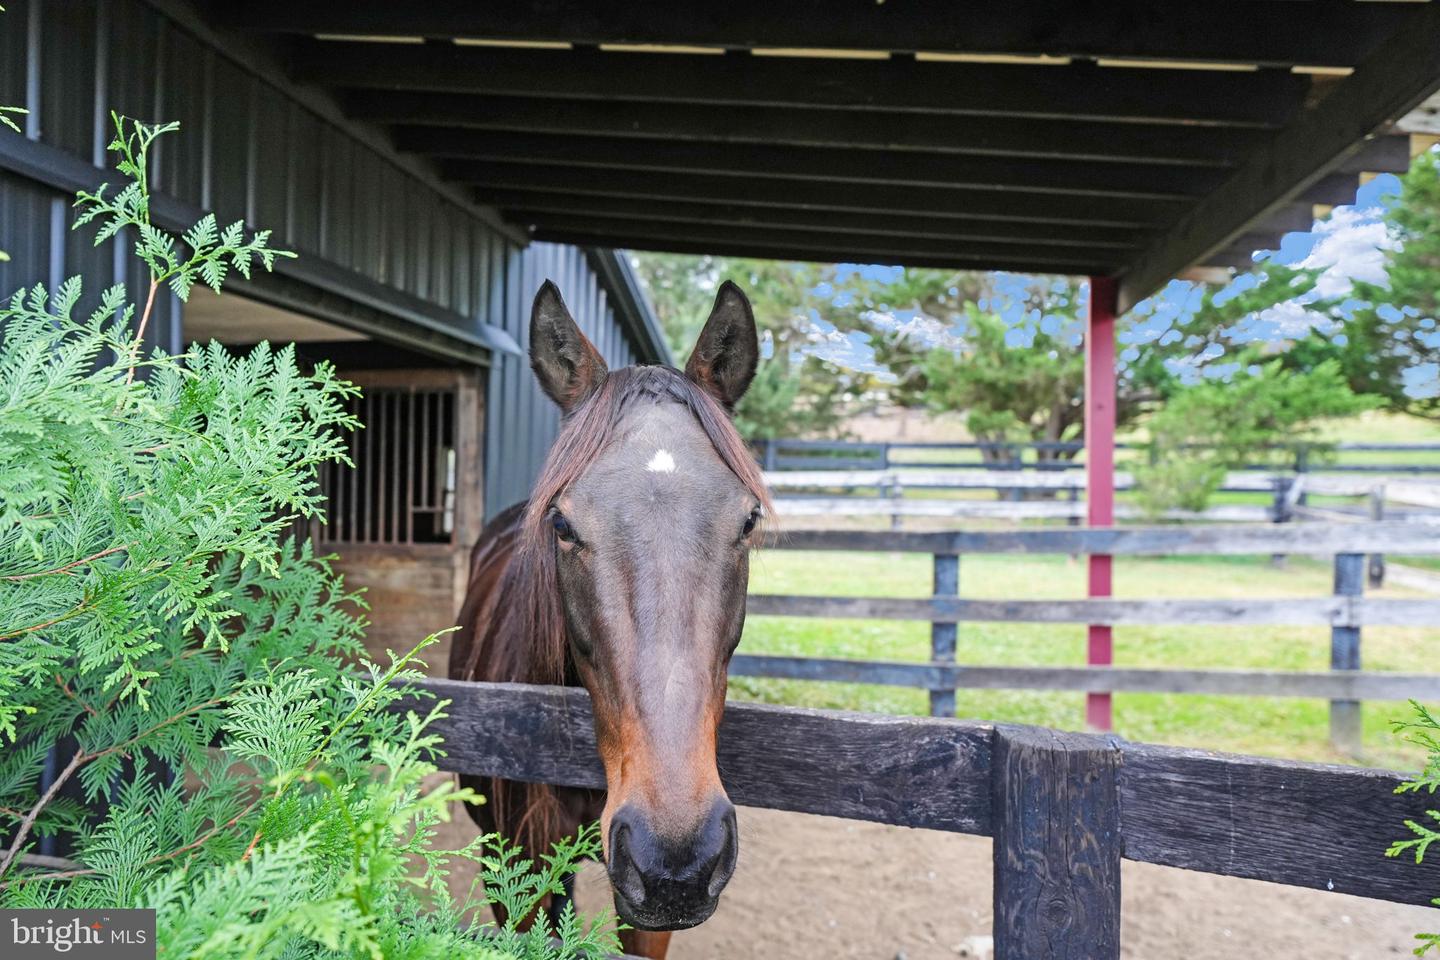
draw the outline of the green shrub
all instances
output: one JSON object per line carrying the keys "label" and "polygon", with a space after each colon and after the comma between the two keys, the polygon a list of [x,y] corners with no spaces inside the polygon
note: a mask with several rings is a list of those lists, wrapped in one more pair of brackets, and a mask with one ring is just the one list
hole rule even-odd
{"label": "green shrub", "polygon": [[[1395,730],[1407,740],[1425,749],[1428,755],[1425,766],[1413,779],[1405,781],[1396,788],[1396,793],[1418,793],[1422,791],[1432,795],[1440,788],[1440,722],[1430,710],[1416,701],[1410,701],[1415,716],[1409,720],[1395,721]],[[1388,858],[1412,854],[1417,864],[1421,863],[1431,844],[1440,839],[1440,831],[1417,821],[1407,820],[1404,824],[1412,834],[1412,838],[1393,842],[1386,852]],[[1413,951],[1416,956],[1424,955],[1433,948],[1440,949],[1440,933],[1421,933],[1416,938],[1421,944]],[[1440,825],[1440,811],[1431,809],[1426,811],[1426,818]],[[1440,907],[1440,896],[1430,902]]]}
{"label": "green shrub", "polygon": [[1230,470],[1258,462],[1281,470],[1292,462],[1294,445],[1302,443],[1322,456],[1328,449],[1318,442],[1318,427],[1324,420],[1354,415],[1379,406],[1378,398],[1353,393],[1334,361],[1324,361],[1311,371],[1286,370],[1278,358],[1237,371],[1229,380],[1207,380],[1174,393],[1149,421],[1149,463],[1135,465],[1136,501],[1147,514],[1158,515],[1169,509],[1203,510]]}
{"label": "green shrub", "polygon": [[[7,907],[154,907],[160,948],[167,957],[565,957],[614,949],[613,922],[584,925],[571,909],[555,931],[543,920],[523,934],[517,924],[598,846],[595,830],[584,831],[536,868],[500,837],[482,837],[459,851],[432,850],[435,833],[454,803],[480,800],[452,783],[421,789],[441,749],[428,727],[444,703],[422,715],[389,709],[402,694],[397,682],[417,676],[408,654],[384,669],[363,658],[362,623],[327,559],[286,538],[294,517],[316,517],[323,506],[316,468],[346,458],[340,435],[354,425],[344,402],[356,391],[325,364],[302,371],[291,348],[260,347],[238,358],[216,343],[176,356],[140,351],[156,291],[166,285],[183,299],[197,282],[220,289],[228,273],[275,262],[266,235],[206,218],[176,239],[150,223],[144,163],[153,138],[171,129],[117,120],[114,144],[125,186],[79,196],[79,222],[96,224],[99,241],[125,233],[152,278],[138,318],[122,287],[105,289],[88,315],[76,316],[82,281],[19,291],[0,312],[0,642],[0,773],[0,905]],[[446,876],[460,860],[476,864],[486,894],[451,897]],[[29,855],[38,836],[72,837],[73,864]],[[507,908],[506,926],[481,926],[466,912],[486,896]],[[59,772],[42,788],[42,771],[54,746]]]}

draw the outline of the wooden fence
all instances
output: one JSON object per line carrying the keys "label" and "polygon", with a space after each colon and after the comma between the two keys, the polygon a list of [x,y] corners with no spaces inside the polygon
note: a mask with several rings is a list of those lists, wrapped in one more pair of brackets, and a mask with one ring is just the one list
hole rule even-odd
{"label": "wooden fence", "polygon": [[[952,519],[983,517],[1011,520],[1064,519],[1074,523],[1085,516],[1086,508],[1080,497],[1085,481],[1081,475],[1059,473],[1023,474],[1002,470],[888,470],[821,470],[766,472],[766,482],[780,496],[776,502],[777,513],[783,516],[890,516],[894,530],[906,516]],[[1387,484],[1371,479],[1335,476],[1264,474],[1231,471],[1222,482],[1221,491],[1267,494],[1270,504],[1221,504],[1202,511],[1166,510],[1166,519],[1248,522],[1264,521],[1287,522],[1294,519],[1310,494],[1340,497],[1382,497]],[[996,490],[1003,500],[906,498],[905,490]],[[1422,505],[1426,493],[1440,502],[1440,486],[1420,483],[1391,483],[1398,493],[1390,499]],[[1136,488],[1132,474],[1121,470],[1114,475],[1115,490],[1124,491]],[[1141,509],[1120,503],[1114,511],[1118,519],[1135,519],[1145,516]],[[1021,499],[1026,494],[1040,493],[1058,499]],[[857,491],[875,490],[879,496],[857,495]]]}
{"label": "wooden fence", "polygon": [[[1117,738],[947,719],[891,717],[735,703],[727,707],[718,742],[719,772],[734,803],[993,838],[995,960],[1115,960],[1120,956],[1121,858],[1411,904],[1425,904],[1440,891],[1440,857],[1421,865],[1382,856],[1390,841],[1406,836],[1405,819],[1423,819],[1432,797],[1393,793],[1399,776],[1383,771],[1282,761],[1129,743]],[[588,788],[604,788],[588,695],[581,689],[429,680],[420,686],[451,703],[435,729],[445,738],[445,770]]]}
{"label": "wooden fence", "polygon": [[[755,442],[756,456],[767,470],[854,469],[889,469],[897,467],[934,467],[1053,471],[1077,470],[1084,464],[1073,458],[1084,451],[1084,442],[862,442],[827,440],[770,439]],[[1334,450],[1341,455],[1365,453],[1440,454],[1440,444],[1390,443],[1341,443],[1332,448],[1301,444],[1285,448],[1290,470],[1303,474],[1312,471],[1405,474],[1440,473],[1440,455],[1431,463],[1395,462],[1325,462],[1316,452]],[[1144,444],[1117,443],[1117,450],[1143,452]],[[1244,468],[1273,473],[1276,464],[1256,464]],[[936,454],[955,454],[951,459],[933,459]]]}
{"label": "wooden fence", "polygon": [[[772,545],[781,549],[914,552],[933,555],[933,589],[930,597],[907,599],[751,594],[747,608],[750,615],[922,621],[931,623],[930,662],[866,661],[737,653],[731,664],[731,675],[905,686],[929,690],[932,716],[954,716],[958,688],[1314,697],[1330,700],[1331,736],[1338,749],[1354,753],[1360,748],[1362,700],[1440,699],[1440,675],[1361,672],[1361,629],[1366,626],[1440,626],[1440,600],[1376,600],[1363,597],[1366,554],[1440,554],[1440,530],[1408,523],[1382,522],[1362,524],[1275,524],[1103,528],[1061,528],[949,532],[793,531]],[[1239,626],[1269,624],[1329,626],[1331,634],[1331,671],[1323,672],[1065,667],[973,666],[955,662],[958,624],[966,622],[1193,625],[1208,624]],[[1328,597],[1276,599],[1187,599],[971,600],[959,596],[959,568],[961,555],[1001,553],[1135,555],[1310,555],[1334,557],[1334,592]]]}

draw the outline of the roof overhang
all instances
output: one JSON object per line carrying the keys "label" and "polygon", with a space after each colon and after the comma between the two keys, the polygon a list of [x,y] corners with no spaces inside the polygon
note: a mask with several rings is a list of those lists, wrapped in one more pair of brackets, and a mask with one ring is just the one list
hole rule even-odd
{"label": "roof overhang", "polygon": [[1087,3],[808,0],[803,12],[750,0],[714,6],[609,0],[547,3],[438,1],[415,5],[330,0],[257,0],[241,8],[215,3],[209,8],[217,25],[266,37],[285,52],[295,80],[328,88],[353,118],[386,127],[399,149],[436,162],[443,176],[539,239],[601,247],[1116,276],[1124,309],[1191,268],[1242,266],[1287,230],[1307,229],[1314,205],[1349,202],[1363,172],[1399,172],[1409,163],[1409,138],[1392,133],[1398,120],[1440,88],[1440,2],[1226,0],[1184,5],[1135,0]]}

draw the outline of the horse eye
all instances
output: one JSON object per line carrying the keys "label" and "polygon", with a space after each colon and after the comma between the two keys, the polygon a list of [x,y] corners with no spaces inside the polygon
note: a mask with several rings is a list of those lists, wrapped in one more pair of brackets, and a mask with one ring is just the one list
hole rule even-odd
{"label": "horse eye", "polygon": [[742,529],[742,537],[748,537],[754,530],[762,514],[761,508],[757,506],[752,510],[745,523]]}
{"label": "horse eye", "polygon": [[574,543],[578,540],[572,527],[567,519],[561,514],[557,512],[552,515],[552,524],[558,539],[563,542],[568,543]]}

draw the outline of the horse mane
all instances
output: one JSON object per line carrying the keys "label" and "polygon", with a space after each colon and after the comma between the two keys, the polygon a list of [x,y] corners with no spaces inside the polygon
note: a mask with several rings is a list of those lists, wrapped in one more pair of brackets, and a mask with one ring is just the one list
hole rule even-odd
{"label": "horse mane", "polygon": [[[527,502],[507,509],[488,525],[472,555],[471,577],[450,675],[464,679],[543,684],[579,684],[568,654],[569,645],[556,576],[553,531],[545,518],[554,501],[590,467],[619,433],[624,417],[642,403],[679,403],[688,408],[722,460],[760,504],[767,518],[772,508],[760,469],[721,404],[699,385],[671,366],[630,366],[609,373],[592,394],[565,418]],[[533,856],[545,851],[562,833],[556,829],[563,813],[552,787],[495,780],[487,791],[496,821]],[[497,572],[494,557],[509,555],[502,574]]]}

